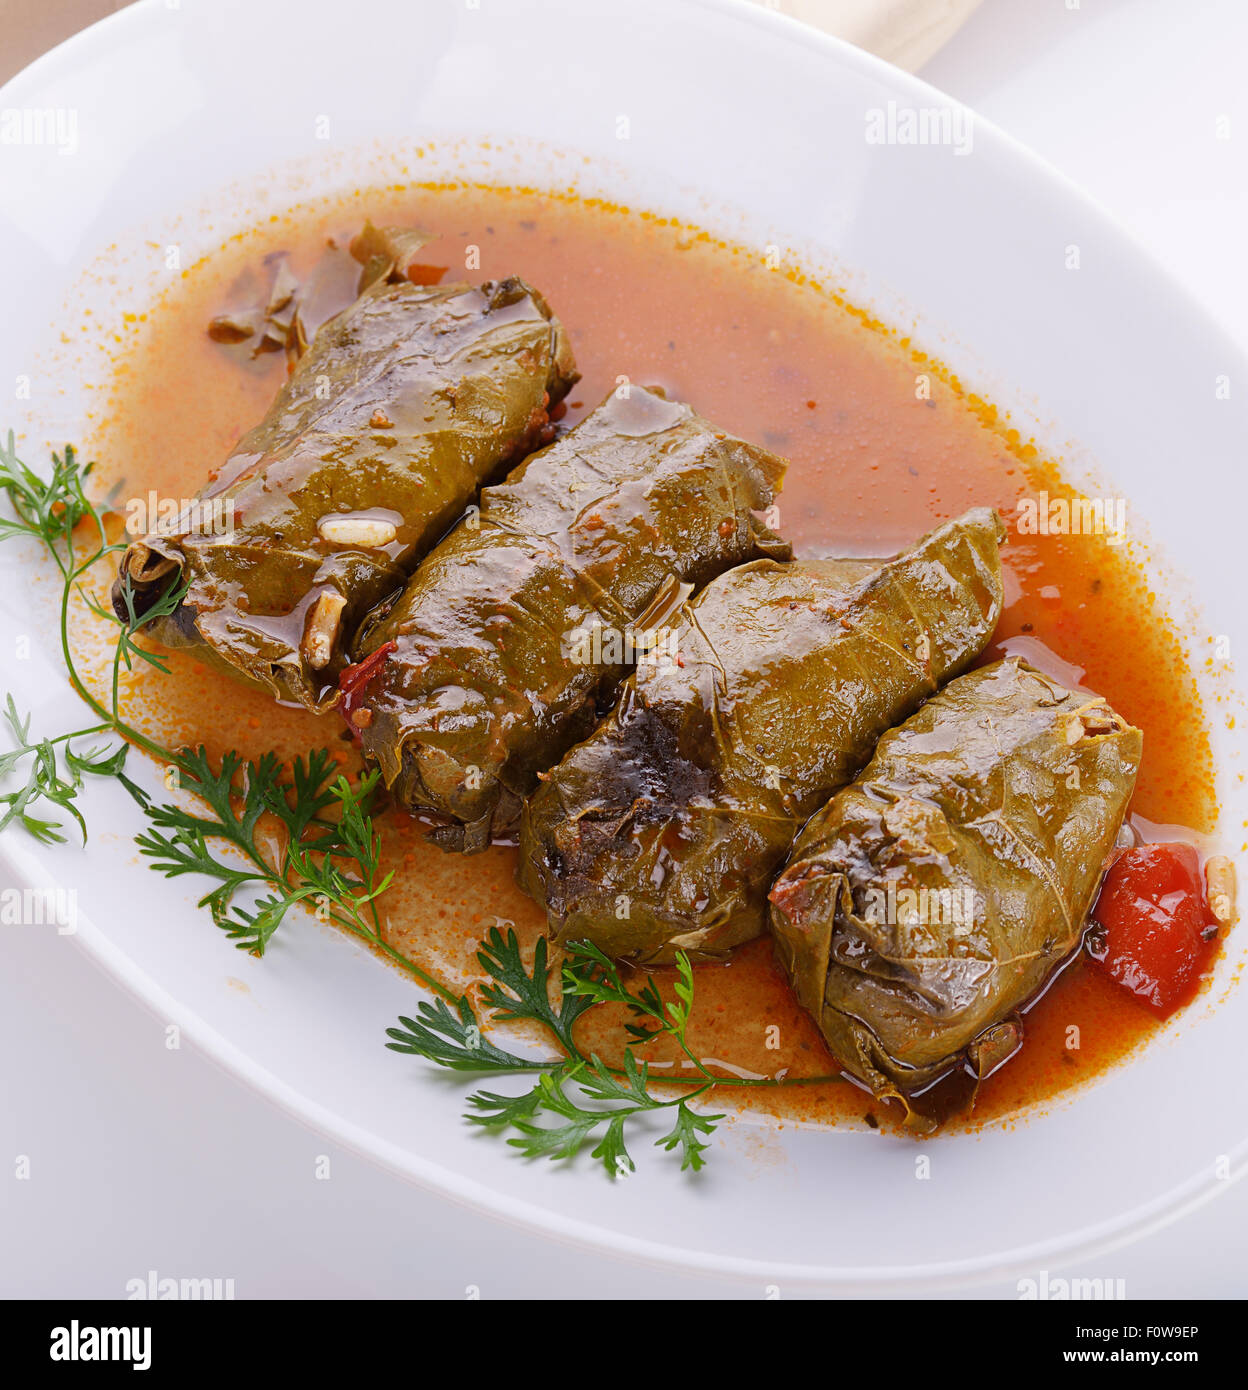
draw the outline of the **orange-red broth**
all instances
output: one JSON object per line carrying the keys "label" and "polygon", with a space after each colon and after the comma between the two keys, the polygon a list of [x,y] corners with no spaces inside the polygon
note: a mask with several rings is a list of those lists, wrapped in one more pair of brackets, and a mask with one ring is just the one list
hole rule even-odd
{"label": "orange-red broth", "polygon": [[[726,428],[790,457],[780,522],[799,555],[888,554],[970,505],[991,504],[1012,517],[1021,494],[1064,492],[1054,466],[927,356],[798,271],[773,271],[746,251],[669,220],[568,197],[483,189],[409,186],[302,207],[233,238],[190,269],[152,307],[127,315],[88,445],[111,497],[194,494],[244,431],[263,414],[286,369],[280,353],[255,359],[210,341],[204,329],[214,315],[263,303],[275,255],[285,254],[304,287],[309,331],[351,299],[357,270],[344,248],[363,220],[417,224],[441,233],[420,259],[473,280],[519,273],[541,289],[571,334],[582,375],[564,423],[576,423],[621,377],[663,386]],[[1004,553],[1008,604],[988,659],[1001,654],[1001,643],[1022,634],[1086,671],[1085,681],[1146,732],[1146,752],[1133,809],[1148,820],[1211,833],[1216,816],[1207,729],[1199,718],[1194,680],[1162,607],[1122,552],[1097,537],[1021,536],[1013,528]],[[467,862],[426,845],[419,822],[396,814],[384,821],[385,858],[397,878],[383,901],[387,938],[414,961],[450,983],[475,978],[474,947],[486,928],[501,917],[531,942],[542,928],[542,913],[513,882],[514,850],[502,846]],[[1151,1016],[1081,955],[1027,1012],[1025,1047],[981,1087],[968,1125],[1008,1116],[1053,1096],[1120,1059],[1156,1026]],[[836,1068],[810,1018],[796,1004],[765,940],[747,945],[725,964],[698,967],[690,1039],[697,1052],[743,1073],[827,1076]],[[126,685],[132,717],[165,742],[204,742],[215,755],[232,748],[250,757],[272,747],[284,756],[329,743],[350,770],[356,761],[336,719],[285,709],[176,653],[168,677],[142,671]],[[890,1116],[859,1089],[844,1082],[719,1094],[786,1120],[890,1123]],[[619,1054],[618,1020],[596,1012],[587,1022],[598,1051]],[[479,269],[463,270],[471,246],[479,247]],[[100,331],[84,311],[83,333]],[[655,1063],[676,1061],[655,1047]]]}

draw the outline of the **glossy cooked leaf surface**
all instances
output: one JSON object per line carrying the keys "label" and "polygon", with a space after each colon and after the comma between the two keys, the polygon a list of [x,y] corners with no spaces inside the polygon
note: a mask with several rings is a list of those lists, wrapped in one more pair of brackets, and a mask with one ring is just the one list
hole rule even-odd
{"label": "glossy cooked leaf surface", "polygon": [[[177,613],[153,623],[151,635],[171,646],[185,647],[275,695],[321,709],[334,700],[346,642],[366,612],[403,584],[411,570],[501,466],[535,446],[547,424],[547,409],[577,379],[567,336],[538,293],[516,277],[475,287],[463,284],[435,287],[379,281],[321,329],[261,423],[241,440],[200,498],[233,503],[233,530],[224,537],[178,526],[131,546],[124,560],[143,607],[181,577],[191,586]],[[308,658],[304,629],[323,594],[340,614],[328,659]],[[343,539],[326,521],[380,523],[380,540]]]}
{"label": "glossy cooked leaf surface", "polygon": [[648,963],[670,961],[677,949],[701,956],[720,954],[764,930],[768,888],[802,822],[865,764],[879,736],[974,659],[988,642],[1002,607],[1001,518],[980,508],[934,531],[911,551],[889,562],[759,561],[723,575],[686,606],[678,631],[679,664],[638,668],[608,721],[564,758],[526,806],[521,823],[521,883],[547,910],[551,931],[563,940],[589,939],[611,954]]}
{"label": "glossy cooked leaf surface", "polygon": [[458,823],[435,833],[446,848],[477,850],[514,824],[520,800],[572,744],[592,730],[602,700],[631,664],[627,633],[663,624],[654,602],[684,585],[700,586],[732,566],[765,554],[788,554],[755,514],[772,503],[785,463],[767,451],[717,431],[686,404],[668,401],[658,392],[634,386],[614,394],[567,435],[515,468],[503,484],[483,490],[479,515],[470,515],[426,558],[391,612],[364,635],[359,656],[394,645],[354,706],[368,709],[361,742],[400,802]]}
{"label": "glossy cooked leaf surface", "polygon": [[952,682],[900,727],[886,734],[858,780],[838,793],[804,828],[772,893],[771,923],[778,950],[803,1005],[813,1014],[838,1061],[884,1097],[907,1099],[962,1061],[974,1075],[986,1075],[1022,1042],[1016,1011],[1079,946],[1089,909],[1133,791],[1143,738],[1099,697],[1068,690],[1015,658],[971,672]]}

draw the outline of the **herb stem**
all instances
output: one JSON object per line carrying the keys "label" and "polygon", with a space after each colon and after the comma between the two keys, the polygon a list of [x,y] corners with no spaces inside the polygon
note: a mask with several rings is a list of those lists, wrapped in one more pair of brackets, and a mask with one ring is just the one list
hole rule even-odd
{"label": "herb stem", "polygon": [[[331,911],[330,918],[340,927],[353,934],[384,954],[407,973],[411,975],[450,1004],[458,1003],[460,996],[385,940],[379,929],[375,931],[369,929],[358,916],[348,917],[337,911]],[[563,1064],[557,1062],[550,1065],[555,1066]]]}

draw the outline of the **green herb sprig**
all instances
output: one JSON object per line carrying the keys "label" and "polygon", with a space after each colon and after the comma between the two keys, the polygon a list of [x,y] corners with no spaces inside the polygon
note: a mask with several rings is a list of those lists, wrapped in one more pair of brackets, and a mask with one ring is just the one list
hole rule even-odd
{"label": "green herb sprig", "polygon": [[[512,1131],[506,1142],[528,1158],[572,1159],[592,1140],[591,1154],[613,1179],[629,1175],[636,1169],[625,1142],[626,1131],[644,1117],[666,1116],[672,1125],[653,1142],[667,1151],[679,1152],[681,1170],[699,1171],[704,1165],[705,1140],[724,1115],[695,1112],[689,1103],[722,1081],[702,1067],[691,1091],[671,1098],[654,1095],[649,1066],[627,1050],[620,1068],[611,1068],[596,1055],[583,1052],[574,1037],[574,1025],[589,1009],[604,1002],[624,1003],[658,1020],[648,1040],[667,1032],[684,1046],[684,1030],[692,1000],[692,972],[684,959],[677,1001],[669,1008],[660,1001],[651,981],[639,996],[624,988],[615,965],[593,947],[572,948],[560,974],[551,971],[545,939],[537,940],[531,966],[526,966],[515,931],[490,930],[476,956],[488,979],[479,992],[494,1022],[532,1021],[547,1029],[564,1053],[556,1059],[530,1059],[500,1048],[486,1038],[482,1024],[466,995],[449,1007],[444,1000],[419,1004],[416,1018],[400,1017],[399,1026],[387,1030],[387,1048],[421,1057],[452,1070],[469,1073],[528,1073],[537,1076],[530,1090],[511,1096],[483,1089],[467,1097],[467,1120],[495,1132]],[[670,1078],[678,1084],[691,1085],[690,1078]]]}
{"label": "green herb sprig", "polygon": [[[403,1016],[386,1033],[389,1048],[465,1074],[530,1074],[537,1078],[529,1090],[513,1096],[482,1090],[467,1096],[467,1121],[498,1132],[512,1131],[506,1142],[528,1158],[572,1159],[592,1140],[591,1154],[614,1179],[636,1170],[625,1143],[626,1130],[645,1117],[670,1116],[671,1128],[655,1140],[656,1146],[678,1154],[682,1171],[698,1172],[705,1164],[706,1139],[725,1116],[697,1111],[690,1104],[715,1088],[766,1088],[840,1081],[840,1076],[786,1077],[741,1077],[714,1072],[692,1049],[686,1036],[694,1002],[694,975],[686,953],[677,953],[673,998],[663,999],[654,976],[647,976],[638,990],[629,989],[616,963],[588,941],[569,946],[560,972],[551,970],[546,940],[539,938],[528,966],[514,930],[489,929],[476,957],[486,977],[478,992],[492,1023],[527,1021],[540,1025],[557,1042],[560,1056],[534,1059],[503,1049],[486,1036],[486,1027],[467,995],[420,1002],[414,1017]],[[639,1022],[625,1026],[630,1040],[619,1068],[582,1049],[573,1033],[576,1023],[589,1009],[601,1005],[623,1005]],[[661,1037],[672,1039],[687,1060],[683,1072],[655,1075],[647,1062],[638,1060],[635,1051]],[[677,1096],[655,1094],[655,1086],[682,1088]]]}
{"label": "green herb sprig", "polygon": [[[204,748],[167,750],[128,723],[120,712],[121,672],[143,662],[165,673],[164,662],[136,640],[154,619],[174,612],[186,587],[173,587],[145,612],[138,615],[129,576],[121,577],[123,617],[96,601],[86,589],[87,576],[103,559],[126,548],[124,542],[109,542],[105,519],[85,489],[92,466],[81,467],[72,446],[53,456],[51,474],[44,480],[17,457],[12,431],[0,451],[0,493],[7,497],[13,517],[0,517],[0,540],[23,538],[37,542],[61,572],[60,636],[63,659],[72,687],[97,718],[92,725],[52,739],[34,740],[10,695],[3,715],[18,746],[0,756],[0,777],[25,771],[23,784],[0,796],[0,829],[16,821],[45,843],[64,840],[62,823],[36,812],[42,803],[70,815],[86,843],[87,825],[77,800],[87,774],[117,778],[135,800],[149,823],[136,841],[153,868],[171,878],[194,873],[215,881],[199,902],[237,947],[261,956],[294,907],[303,904],[385,954],[431,989],[453,999],[452,992],[386,942],[376,902],[392,878],[380,870],[380,838],[372,819],[376,774],[353,787],[324,748],[296,760],[288,772],[271,753],[247,763],[232,752],[214,769]],[[116,627],[109,705],[102,704],[85,684],[70,646],[70,612],[76,594],[95,615]],[[203,805],[193,810],[153,799],[123,771],[130,745],[137,745],[166,765],[166,784],[194,794]],[[267,813],[282,826],[281,852],[267,853],[260,818]],[[78,753],[74,745],[100,734],[118,739],[114,747]]]}
{"label": "green herb sprig", "polygon": [[0,832],[16,821],[44,844],[64,842],[63,823],[34,815],[31,809],[42,803],[60,808],[76,821],[85,843],[87,825],[75,800],[84,783],[84,774],[119,776],[128,747],[124,744],[110,751],[94,748],[79,754],[72,745],[76,740],[106,731],[103,725],[50,739],[30,740],[30,717],[21,717],[11,694],[7,695],[3,717],[14,738],[17,747],[0,755],[0,778],[24,768],[24,780],[15,790],[0,794]]}
{"label": "green herb sprig", "polygon": [[[0,516],[0,540],[33,540],[53,559],[62,577],[60,638],[71,682],[99,718],[89,726],[54,738],[31,739],[29,716],[22,718],[10,693],[6,698],[5,720],[17,746],[0,757],[0,776],[24,773],[22,784],[0,797],[4,809],[0,830],[17,821],[43,843],[64,842],[64,821],[47,818],[53,807],[68,815],[76,824],[85,844],[88,829],[78,801],[87,773],[115,777],[125,762],[127,744],[78,756],[73,745],[83,739],[116,733],[115,720],[90,697],[74,668],[68,645],[69,600],[88,570],[115,547],[108,544],[102,518],[86,494],[85,483],[92,467],[81,467],[72,446],[53,456],[50,476],[44,480],[17,457],[12,430],[0,448],[0,495],[7,497],[13,516]],[[91,521],[93,533],[83,555],[75,543],[75,533],[84,521]]]}

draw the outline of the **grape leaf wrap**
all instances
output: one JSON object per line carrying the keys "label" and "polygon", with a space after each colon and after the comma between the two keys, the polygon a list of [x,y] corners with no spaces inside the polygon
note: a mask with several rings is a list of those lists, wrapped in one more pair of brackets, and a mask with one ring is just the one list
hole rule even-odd
{"label": "grape leaf wrap", "polygon": [[981,1079],[1022,1043],[1017,1011],[1076,949],[1134,787],[1143,737],[1099,697],[1069,690],[1015,658],[978,669],[953,681],[903,725],[885,735],[858,780],[835,795],[807,824],[771,894],[771,924],[778,951],[802,1004],[813,1014],[837,1060],[881,1096],[905,1101],[915,1128],[931,1128],[926,1106],[912,1097],[960,1063]]}
{"label": "grape leaf wrap", "polygon": [[589,939],[610,954],[649,965],[670,962],[678,950],[696,956],[717,956],[764,931],[768,890],[802,822],[866,763],[878,737],[974,660],[991,637],[1002,605],[1001,520],[992,509],[978,509],[937,529],[909,552],[888,562],[799,561],[786,565],[762,560],[722,575],[687,605],[678,627],[679,663],[640,668],[627,682],[611,718],[563,759],[527,805],[521,821],[520,883],[546,907],[550,930],[561,940]]}

